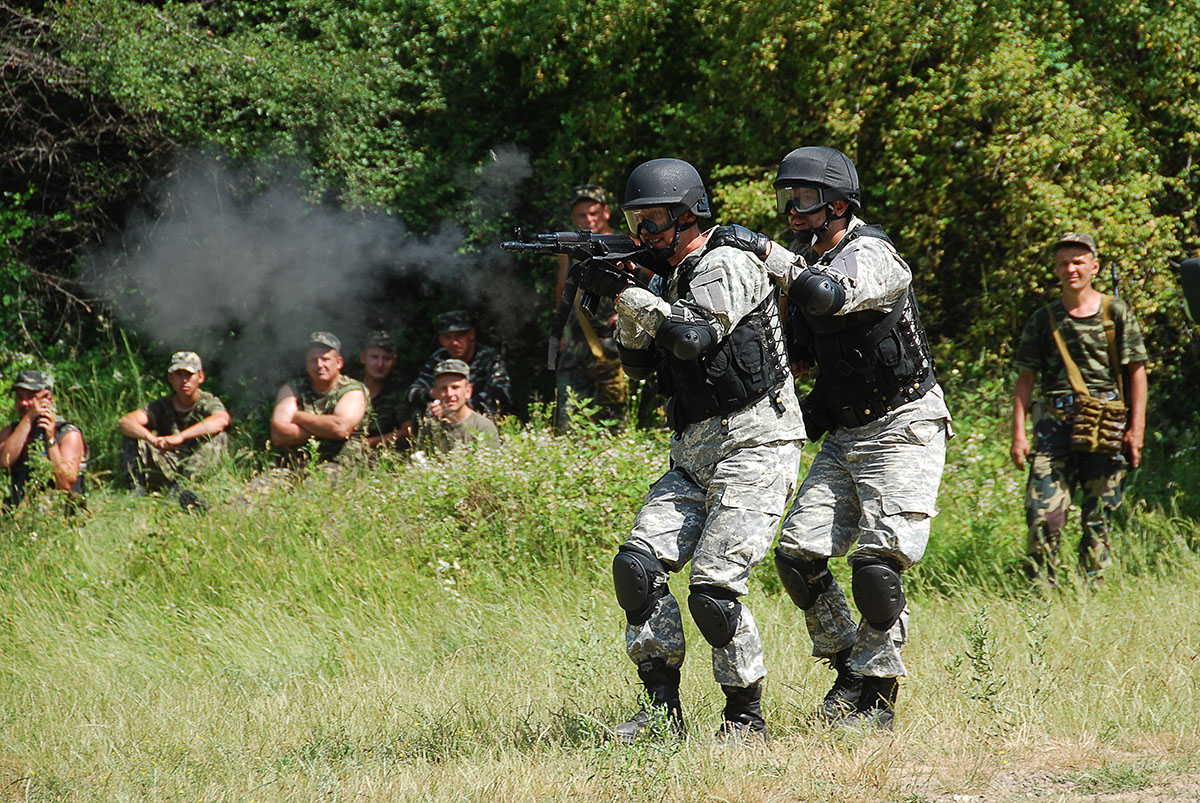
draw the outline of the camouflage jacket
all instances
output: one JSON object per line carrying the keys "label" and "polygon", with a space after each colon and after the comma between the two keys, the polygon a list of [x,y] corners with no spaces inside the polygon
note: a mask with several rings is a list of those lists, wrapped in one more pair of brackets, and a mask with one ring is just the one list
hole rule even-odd
{"label": "camouflage jacket", "polygon": [[[361,382],[342,373],[331,389],[322,394],[317,394],[308,375],[288,381],[288,385],[296,395],[299,409],[308,413],[322,415],[331,415],[341,398],[353,390],[361,390],[366,400],[366,412],[356,428],[346,440],[334,439],[310,438],[310,442],[315,442],[318,462],[347,463],[357,461],[365,456],[367,422],[372,414],[369,393]],[[285,456],[289,461],[301,464],[307,461],[308,451],[307,444],[302,444],[285,449]]]}
{"label": "camouflage jacket", "polygon": [[[514,413],[514,409],[511,382],[498,350],[491,346],[477,345],[474,356],[470,363],[469,379],[474,392],[469,403],[472,408],[491,418]],[[438,363],[451,357],[444,348],[440,348],[427,359],[416,380],[409,387],[406,399],[409,405],[418,410],[424,410],[430,399],[430,391],[434,382],[434,372]]]}

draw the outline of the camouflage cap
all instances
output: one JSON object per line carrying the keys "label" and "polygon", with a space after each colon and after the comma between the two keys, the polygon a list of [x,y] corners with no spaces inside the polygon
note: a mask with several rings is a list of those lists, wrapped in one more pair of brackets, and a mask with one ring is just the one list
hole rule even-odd
{"label": "camouflage cap", "polygon": [[438,315],[435,321],[437,334],[441,335],[449,332],[466,331],[474,328],[474,324],[468,311],[464,310],[453,310]]}
{"label": "camouflage cap", "polygon": [[469,377],[470,373],[470,367],[465,361],[458,359],[447,359],[439,362],[435,367],[434,376],[435,379],[443,375],[452,374],[456,374],[465,377]]}
{"label": "camouflage cap", "polygon": [[332,349],[340,353],[341,349],[341,344],[339,339],[331,333],[323,331],[313,331],[308,337],[306,348],[310,348],[316,345],[324,346],[328,349]]}
{"label": "camouflage cap", "polygon": [[33,370],[23,370],[17,374],[16,380],[13,387],[33,391],[40,391],[46,389],[52,390],[54,385],[53,377],[49,373]]}
{"label": "camouflage cap", "polygon": [[569,206],[573,207],[578,203],[582,201],[596,202],[604,205],[608,205],[607,194],[602,186],[594,184],[577,185],[572,188],[572,198]]}
{"label": "camouflage cap", "polygon": [[178,351],[173,354],[168,369],[168,373],[173,373],[179,370],[185,370],[193,374],[201,372],[203,368],[201,359],[197,352],[190,351]]}
{"label": "camouflage cap", "polygon": [[388,332],[383,330],[373,330],[368,332],[363,341],[362,346],[362,350],[373,347],[378,347],[386,349],[394,354],[398,351],[392,338]]}
{"label": "camouflage cap", "polygon": [[1054,250],[1066,246],[1082,246],[1088,249],[1094,255],[1098,255],[1098,251],[1096,243],[1094,239],[1091,235],[1084,233],[1073,232],[1064,234],[1058,239],[1054,246]]}

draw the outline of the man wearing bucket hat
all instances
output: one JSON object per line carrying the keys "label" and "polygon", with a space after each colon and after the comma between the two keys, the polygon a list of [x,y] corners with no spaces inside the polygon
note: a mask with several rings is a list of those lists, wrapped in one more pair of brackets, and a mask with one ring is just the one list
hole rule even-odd
{"label": "man wearing bucket hat", "polygon": [[189,480],[211,469],[226,452],[227,437],[225,433],[232,419],[222,402],[214,395],[201,388],[207,377],[200,356],[194,351],[179,351],[172,355],[166,378],[173,392],[125,415],[117,422],[124,437],[122,448],[122,467],[136,494],[163,487],[176,486],[180,481]]}
{"label": "man wearing bucket hat", "polygon": [[15,408],[20,418],[0,431],[0,468],[8,470],[10,478],[7,505],[16,507],[24,497],[33,468],[32,461],[37,454],[49,462],[53,488],[67,492],[72,497],[81,497],[84,491],[83,474],[87,456],[87,448],[79,427],[56,414],[52,376],[44,372],[25,369],[19,373],[13,386]]}

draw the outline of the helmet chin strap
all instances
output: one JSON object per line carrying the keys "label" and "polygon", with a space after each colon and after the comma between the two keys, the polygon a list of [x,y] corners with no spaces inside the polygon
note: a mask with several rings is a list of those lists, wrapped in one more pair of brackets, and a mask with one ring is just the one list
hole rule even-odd
{"label": "helmet chin strap", "polygon": [[[824,208],[826,214],[822,226],[798,231],[793,230],[793,237],[806,247],[811,248],[826,234],[831,223],[835,220],[848,218],[852,213],[849,204],[845,213],[839,215],[835,214],[832,203],[827,203]],[[808,237],[807,243],[804,238]]]}

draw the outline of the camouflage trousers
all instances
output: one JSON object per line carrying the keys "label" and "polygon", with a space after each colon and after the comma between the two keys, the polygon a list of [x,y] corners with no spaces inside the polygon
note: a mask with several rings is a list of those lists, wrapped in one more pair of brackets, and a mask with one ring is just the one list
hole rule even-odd
{"label": "camouflage trousers", "polygon": [[582,404],[594,404],[598,408],[593,420],[598,422],[609,421],[623,422],[625,413],[625,403],[615,403],[608,399],[603,399],[597,389],[597,383],[585,366],[575,366],[567,368],[559,368],[556,374],[556,392],[555,427],[558,432],[567,432],[570,428],[571,415],[579,410]]}
{"label": "camouflage trousers", "polygon": [[[739,596],[746,594],[749,572],[763,560],[771,544],[799,470],[802,442],[781,442],[736,450],[714,465],[688,471],[675,466],[651,487],[627,543],[651,551],[671,573],[691,562],[689,584],[715,586]],[[647,621],[640,625],[627,624],[625,636],[627,654],[636,664],[657,658],[670,667],[680,667],[686,654],[680,605],[669,591],[656,602]],[[766,676],[762,644],[754,618],[747,607],[741,604],[734,636],[726,646],[711,649],[713,676],[720,685],[747,687]]]}
{"label": "camouflage trousers", "polygon": [[1025,494],[1025,508],[1027,528],[1026,553],[1030,575],[1044,574],[1053,583],[1059,570],[1059,548],[1068,510],[1076,488],[1082,489],[1081,524],[1082,533],[1078,549],[1079,565],[1089,577],[1100,576],[1110,563],[1110,537],[1112,513],[1122,502],[1127,463],[1124,457],[1072,451],[1070,445],[1070,423],[1043,417],[1035,423],[1035,449],[1030,461],[1030,471]]}
{"label": "camouflage trousers", "polygon": [[[901,411],[861,427],[838,429],[826,436],[786,518],[780,536],[779,551],[798,562],[844,556],[888,558],[906,569],[924,555],[944,464],[949,421],[929,418],[924,410]],[[805,620],[813,645],[813,656],[828,658],[851,647],[850,665],[865,676],[896,677],[907,674],[899,651],[907,639],[908,613],[907,609],[889,631],[879,631],[864,620],[857,623],[840,586],[834,580],[805,612]]]}
{"label": "camouflage trousers", "polygon": [[152,489],[170,486],[182,479],[190,479],[212,470],[227,452],[227,435],[222,432],[209,438],[203,442],[190,441],[182,448],[171,450],[159,450],[145,440],[125,437],[122,443],[121,461],[122,469],[133,485],[142,485]]}

